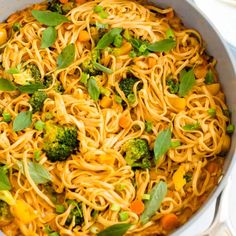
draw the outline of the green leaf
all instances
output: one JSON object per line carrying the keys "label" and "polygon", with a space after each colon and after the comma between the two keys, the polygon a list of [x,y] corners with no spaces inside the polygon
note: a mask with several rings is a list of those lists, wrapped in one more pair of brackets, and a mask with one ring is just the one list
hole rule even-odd
{"label": "green leaf", "polygon": [[64,48],[61,53],[58,57],[57,61],[58,69],[62,69],[67,67],[68,66],[74,61],[75,55],[75,46],[74,44],[70,44]]}
{"label": "green leaf", "polygon": [[0,78],[0,91],[14,91],[16,90],[16,86],[9,80],[2,78]]}
{"label": "green leaf", "polygon": [[184,130],[189,131],[198,130],[201,126],[199,125],[201,124],[197,122],[196,124],[188,124],[184,126],[183,127]]}
{"label": "green leaf", "polygon": [[54,12],[44,11],[36,10],[32,10],[32,14],[35,19],[41,23],[46,25],[49,26],[56,26],[66,22],[69,22],[69,19],[68,19],[64,16],[58,13]]}
{"label": "green leaf", "polygon": [[212,84],[215,82],[213,73],[211,69],[207,72],[205,79],[205,82],[204,80],[205,84],[209,84],[207,85]]}
{"label": "green leaf", "polygon": [[176,47],[176,41],[174,39],[170,38],[169,39],[165,39],[160,41],[158,41],[152,44],[149,44],[147,47],[148,50],[154,52],[167,52]]}
{"label": "green leaf", "polygon": [[11,68],[5,72],[9,73],[7,74],[17,74],[21,73],[21,70],[17,68]]}
{"label": "green leaf", "polygon": [[7,171],[5,167],[6,166],[0,166],[0,191],[3,190],[11,190],[11,185],[7,175]]}
{"label": "green leaf", "polygon": [[157,164],[161,156],[165,154],[171,146],[171,132],[170,128],[167,128],[167,129],[160,132],[157,137],[154,144],[154,159],[156,164]]}
{"label": "green leaf", "polygon": [[178,140],[176,141],[171,141],[171,146],[172,148],[176,148],[180,146],[181,146],[181,142]]}
{"label": "green leaf", "polygon": [[103,72],[108,74],[112,74],[113,73],[113,69],[112,71],[111,69],[104,66],[99,63],[95,62],[93,62],[93,65],[95,68],[96,69]]}
{"label": "green leaf", "polygon": [[53,27],[49,27],[43,31],[41,44],[41,48],[47,48],[51,46],[55,43],[57,36],[57,32],[55,28]]}
{"label": "green leaf", "polygon": [[19,86],[18,89],[21,93],[25,93],[32,94],[40,89],[42,89],[45,87],[41,84],[38,83],[34,84],[27,85],[21,86]]}
{"label": "green leaf", "polygon": [[195,85],[196,81],[193,69],[192,69],[187,72],[184,69],[180,74],[180,80],[179,89],[179,93],[178,93],[180,97],[185,97],[190,92],[194,85]]}
{"label": "green leaf", "polygon": [[95,80],[92,76],[89,80],[88,78],[87,87],[88,85],[88,91],[91,98],[96,101],[99,99],[100,93],[100,89],[97,84],[96,79]]}
{"label": "green leaf", "polygon": [[35,183],[36,184],[44,184],[51,180],[51,176],[50,174],[45,167],[37,163],[31,162],[29,162],[28,165],[29,173],[32,179]]}
{"label": "green leaf", "polygon": [[167,193],[167,185],[165,182],[161,181],[155,185],[149,194],[150,194],[150,198],[145,204],[145,209],[140,218],[140,220],[142,224],[146,224],[149,220],[157,211],[160,208],[161,204],[165,197]]}
{"label": "green leaf", "polygon": [[98,233],[97,236],[123,236],[129,229],[132,225],[133,224],[122,223],[124,224],[117,224],[113,225]]}
{"label": "green leaf", "polygon": [[98,41],[96,48],[97,49],[103,49],[107,47],[111,44],[112,44],[116,36],[120,34],[122,31],[122,29],[120,28],[113,28],[113,29],[108,32],[109,33],[104,34],[102,38]]}
{"label": "green leaf", "polygon": [[32,122],[32,111],[28,111],[24,112],[21,112],[18,114],[13,122],[13,130],[16,131],[20,131],[30,126]]}

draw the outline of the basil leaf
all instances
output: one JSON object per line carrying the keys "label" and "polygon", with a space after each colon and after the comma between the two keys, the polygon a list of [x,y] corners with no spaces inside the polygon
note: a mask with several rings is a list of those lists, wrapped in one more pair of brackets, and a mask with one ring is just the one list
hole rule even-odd
{"label": "basil leaf", "polygon": [[167,193],[167,185],[165,182],[161,181],[155,185],[149,194],[150,194],[150,198],[145,204],[145,209],[140,218],[140,220],[142,224],[146,224],[149,220],[157,211],[160,208],[161,204],[165,197]]}
{"label": "basil leaf", "polygon": [[29,173],[32,179],[35,183],[36,184],[44,184],[51,180],[51,176],[49,172],[41,165],[37,163],[31,162],[28,163]]}
{"label": "basil leaf", "polygon": [[62,69],[67,67],[68,66],[74,61],[75,55],[75,46],[74,44],[70,44],[64,48],[61,53],[58,57],[57,61],[58,69]]}
{"label": "basil leaf", "polygon": [[185,70],[181,71],[180,76],[179,93],[178,93],[180,97],[185,97],[190,91],[194,85],[195,85],[196,81],[193,69],[192,69],[187,72]]}
{"label": "basil leaf", "polygon": [[96,101],[99,99],[100,93],[100,89],[97,84],[96,80],[92,77],[89,79],[88,80],[87,85],[89,94],[92,99]]}
{"label": "basil leaf", "polygon": [[188,131],[197,130],[201,127],[200,124],[201,123],[196,122],[198,123],[192,124],[188,124],[184,126],[183,127],[184,130]]}
{"label": "basil leaf", "polygon": [[0,90],[3,91],[14,91],[16,90],[16,86],[9,80],[2,78],[0,78]]}
{"label": "basil leaf", "polygon": [[93,62],[93,65],[95,68],[96,69],[103,72],[108,74],[112,74],[113,72],[114,71],[96,62]]}
{"label": "basil leaf", "polygon": [[167,129],[160,132],[157,137],[154,144],[154,159],[156,164],[157,164],[161,156],[165,154],[171,146],[171,132],[170,128],[167,128]]}
{"label": "basil leaf", "polygon": [[97,236],[123,236],[129,229],[132,225],[133,224],[122,223],[124,224],[117,224],[113,225],[98,233]]}
{"label": "basil leaf", "polygon": [[98,41],[96,48],[97,49],[103,49],[107,47],[111,44],[112,44],[116,36],[120,34],[122,31],[122,29],[120,28],[113,28],[113,29],[108,32],[109,33],[104,34],[102,38]]}
{"label": "basil leaf", "polygon": [[57,32],[55,28],[53,27],[49,27],[43,31],[41,44],[41,48],[47,48],[51,46],[55,43],[57,36]]}
{"label": "basil leaf", "polygon": [[211,69],[207,72],[205,79],[205,82],[204,80],[205,84],[209,84],[207,85],[212,84],[215,82],[213,73]]}
{"label": "basil leaf", "polygon": [[38,83],[34,84],[27,85],[21,86],[19,86],[18,89],[21,93],[25,93],[32,94],[40,89],[42,89],[45,87],[41,84]]}
{"label": "basil leaf", "polygon": [[11,185],[9,179],[7,175],[7,171],[4,166],[0,166],[0,191],[3,190],[11,190]]}
{"label": "basil leaf", "polygon": [[16,131],[20,131],[30,126],[32,122],[32,111],[28,111],[24,112],[21,112],[18,114],[13,122],[13,130]]}
{"label": "basil leaf", "polygon": [[169,39],[165,39],[160,41],[158,41],[152,44],[149,44],[147,47],[148,50],[154,52],[167,52],[176,47],[176,41],[174,39],[170,38]]}
{"label": "basil leaf", "polygon": [[46,25],[49,26],[56,26],[66,22],[69,22],[69,19],[68,19],[64,16],[58,13],[54,12],[43,11],[37,10],[32,10],[32,14],[35,19],[41,23]]}

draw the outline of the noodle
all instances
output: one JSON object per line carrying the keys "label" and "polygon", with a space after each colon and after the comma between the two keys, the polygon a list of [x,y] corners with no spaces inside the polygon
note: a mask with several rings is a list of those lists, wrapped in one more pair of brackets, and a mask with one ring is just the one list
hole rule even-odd
{"label": "noodle", "polygon": [[[220,88],[215,67],[216,61],[206,54],[202,39],[198,32],[192,29],[186,29],[171,8],[163,9],[153,6],[146,6],[134,1],[108,0],[94,0],[82,4],[71,1],[64,6],[72,6],[64,15],[70,20],[54,26],[57,33],[55,41],[51,46],[43,48],[40,45],[47,26],[32,16],[32,10],[47,11],[48,3],[36,4],[9,17],[6,22],[0,24],[0,30],[8,32],[7,41],[1,45],[1,77],[12,82],[15,86],[26,85],[25,79],[29,78],[30,68],[37,68],[40,79],[51,78],[51,84],[38,90],[45,92],[47,97],[43,103],[42,109],[35,112],[32,103],[32,93],[16,91],[0,91],[0,106],[2,113],[0,127],[0,163],[8,177],[11,189],[2,189],[0,180],[0,208],[3,213],[2,190],[9,191],[16,202],[8,205],[9,214],[5,216],[0,212],[0,228],[7,235],[49,235],[53,232],[59,232],[55,235],[92,235],[118,223],[132,223],[127,235],[165,235],[187,221],[199,208],[216,186],[221,175],[224,160],[223,156],[229,148],[230,140],[227,127],[231,126],[223,93]],[[45,128],[37,129],[35,124],[41,120],[45,126],[54,124],[64,127],[76,127],[79,144],[65,161],[51,161],[44,148],[46,141]],[[130,165],[125,157],[124,147],[131,140],[147,140],[149,149],[151,168]],[[150,200],[152,190],[160,183],[166,184],[167,191],[160,203],[160,207],[151,215],[145,224],[139,220],[143,217],[134,211],[131,206],[134,201],[145,202],[145,208]],[[101,49],[99,57],[102,69],[95,68],[97,74],[87,73],[85,64],[93,57],[94,49],[103,36],[111,30],[121,28],[122,44],[117,47],[114,42]],[[171,130],[171,145],[157,161],[155,141],[164,130]],[[74,45],[75,55],[71,63],[62,68],[58,68],[58,59],[68,45]],[[181,76],[192,71],[196,82],[184,96],[180,96]],[[32,121],[22,129],[14,131],[14,123],[19,113],[28,111],[32,112]],[[166,39],[169,30],[168,40],[176,44],[170,50],[158,51],[147,50],[151,44]],[[136,78],[130,97],[125,94],[120,83],[130,77]],[[100,95],[97,100],[93,98],[89,89],[89,81],[94,79]],[[129,37],[139,39],[142,44],[136,50]],[[165,225],[165,219],[172,214],[176,220],[173,224]],[[56,136],[54,127],[47,138],[49,140]],[[10,114],[11,120],[5,121],[4,113]],[[59,84],[63,89],[58,92],[55,88]],[[87,40],[81,40],[82,34],[87,36]],[[82,81],[83,76],[88,76],[86,82]],[[207,78],[214,79],[210,83],[206,82]],[[14,31],[17,22],[20,28]],[[126,216],[122,221],[121,212]],[[12,68],[19,71],[11,73]],[[60,6],[60,2],[52,1]],[[63,60],[72,54],[64,56]],[[37,172],[37,168],[44,168]]]}

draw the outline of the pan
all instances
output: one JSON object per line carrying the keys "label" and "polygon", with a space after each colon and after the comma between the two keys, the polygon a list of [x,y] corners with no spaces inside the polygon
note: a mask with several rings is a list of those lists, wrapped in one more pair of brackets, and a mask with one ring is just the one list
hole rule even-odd
{"label": "pan", "polygon": [[[185,26],[196,29],[202,35],[209,53],[211,55],[217,60],[217,64],[216,68],[219,74],[220,81],[226,96],[227,103],[232,113],[232,123],[236,125],[236,115],[235,117],[236,109],[236,67],[233,62],[233,57],[222,37],[209,20],[196,6],[193,1],[189,0],[151,0],[149,3],[163,7],[172,7],[180,18],[181,18]],[[233,133],[231,147],[225,159],[222,178],[219,181],[218,185],[208,198],[204,205],[182,226],[171,235],[175,236],[180,235],[194,223],[197,218],[201,217],[206,210],[220,195],[226,184],[231,173],[234,160],[235,159],[236,133]],[[41,0],[0,0],[0,21],[5,20],[11,13],[24,8],[33,3],[42,2]]]}

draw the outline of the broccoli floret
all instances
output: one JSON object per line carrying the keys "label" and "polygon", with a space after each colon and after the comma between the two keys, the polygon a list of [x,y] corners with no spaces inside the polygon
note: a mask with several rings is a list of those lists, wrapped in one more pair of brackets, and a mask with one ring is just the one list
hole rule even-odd
{"label": "broccoli floret", "polygon": [[48,98],[47,94],[43,91],[37,91],[33,93],[29,101],[30,105],[31,104],[33,111],[33,113],[40,111],[41,111],[45,100]]}
{"label": "broccoli floret", "polygon": [[31,75],[34,79],[34,83],[42,83],[41,74],[38,68],[35,64],[28,64],[25,69],[28,70],[30,70]]}
{"label": "broccoli floret", "polygon": [[2,223],[8,223],[6,222],[10,221],[11,217],[11,214],[9,205],[5,202],[1,200],[0,201],[0,225],[2,225]]}
{"label": "broccoli floret", "polygon": [[[63,93],[65,90],[62,84],[59,80],[56,80],[54,83],[54,85],[52,89],[56,92],[61,93]],[[53,80],[52,76],[45,76],[44,79],[44,86],[47,88],[51,86],[53,81]]]}
{"label": "broccoli floret", "polygon": [[59,161],[63,161],[67,159],[71,154],[75,152],[79,144],[79,142],[77,138],[77,128],[73,126],[62,126],[51,123],[53,122],[48,121],[45,126],[44,139],[43,150],[45,151],[46,155],[51,162]]}
{"label": "broccoli floret", "polygon": [[128,165],[129,165],[134,168],[149,168],[151,167],[151,163],[150,159],[151,157],[149,149],[148,143],[146,140],[138,138],[134,139],[131,139],[126,142],[122,147],[122,151],[124,152],[125,159]]}
{"label": "broccoli floret", "polygon": [[56,12],[60,14],[67,14],[72,8],[73,10],[74,4],[73,2],[70,2],[63,4],[59,2],[61,1],[55,0],[48,2],[48,10],[53,11],[51,12]]}
{"label": "broccoli floret", "polygon": [[83,62],[81,66],[81,67],[83,71],[84,72],[90,75],[91,76],[93,76],[101,74],[101,72],[94,67],[93,62],[99,62],[100,58],[100,54],[99,51],[94,49],[93,51],[92,49],[91,55],[91,59],[88,59]]}
{"label": "broccoli floret", "polygon": [[69,200],[68,203],[70,204],[74,207],[71,211],[66,221],[66,225],[69,226],[72,222],[74,218],[75,226],[79,225],[83,225],[82,224],[84,221],[83,213],[81,209],[80,203],[77,203],[79,202]]}
{"label": "broccoli floret", "polygon": [[[134,94],[133,91],[134,84],[140,80],[134,77],[128,77],[128,78],[121,80],[119,84],[120,89],[124,92],[125,96],[128,98],[129,96]],[[142,87],[142,85],[140,84],[137,89],[140,90]]]}

